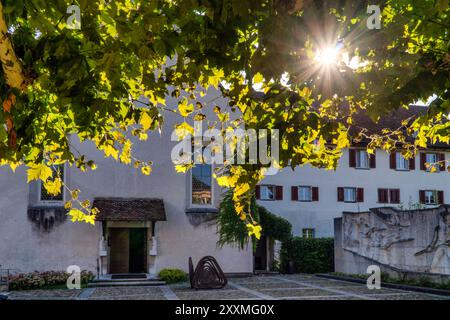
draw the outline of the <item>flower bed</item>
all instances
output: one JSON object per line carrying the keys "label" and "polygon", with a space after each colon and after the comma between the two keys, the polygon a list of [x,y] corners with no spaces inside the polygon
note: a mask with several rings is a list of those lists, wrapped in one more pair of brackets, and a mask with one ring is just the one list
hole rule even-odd
{"label": "flower bed", "polygon": [[[22,273],[9,276],[9,290],[21,290],[40,289],[50,287],[59,286],[63,286],[65,285],[70,274],[64,271],[51,271],[39,272],[35,271],[30,273]],[[94,274],[90,271],[83,270],[81,273],[81,285],[86,284],[94,278]]]}

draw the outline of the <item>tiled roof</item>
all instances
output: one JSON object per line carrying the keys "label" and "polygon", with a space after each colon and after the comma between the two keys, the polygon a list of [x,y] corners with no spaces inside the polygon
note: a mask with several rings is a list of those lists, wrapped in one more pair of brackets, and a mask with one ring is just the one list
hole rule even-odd
{"label": "tiled roof", "polygon": [[103,221],[103,220],[116,221],[165,221],[166,217],[163,199],[147,198],[94,198],[93,207],[95,207],[100,211],[97,215],[96,220]]}
{"label": "tiled roof", "polygon": [[387,129],[396,130],[402,126],[402,121],[412,118],[412,121],[419,116],[427,112],[427,107],[414,105],[410,105],[408,109],[401,108],[397,109],[386,115],[380,117],[380,119],[378,122],[374,122],[367,114],[367,113],[361,110],[356,114],[354,116],[354,125],[351,131],[359,132],[363,128],[368,130],[368,134],[377,134],[381,133],[383,129]]}
{"label": "tiled roof", "polygon": [[[364,111],[360,111],[353,116],[353,124],[350,128],[349,132],[351,136],[355,136],[363,129],[367,130],[366,134],[381,134],[383,129],[387,129],[394,130],[399,129],[402,125],[402,121],[409,119],[409,123],[411,123],[418,117],[425,114],[427,112],[428,108],[424,106],[410,105],[409,109],[399,108],[386,115],[382,116],[378,122],[374,122]],[[435,144],[430,144],[427,146],[434,148],[442,148],[449,149],[450,145],[439,142]],[[412,142],[414,138],[410,137],[406,139]],[[366,142],[363,138],[362,145]]]}

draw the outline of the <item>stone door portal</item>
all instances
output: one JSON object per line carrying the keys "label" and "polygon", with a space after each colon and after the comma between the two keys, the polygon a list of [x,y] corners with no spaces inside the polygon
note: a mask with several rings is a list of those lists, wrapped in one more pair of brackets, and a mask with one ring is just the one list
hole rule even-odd
{"label": "stone door portal", "polygon": [[113,274],[122,273],[146,273],[146,258],[147,228],[110,228],[109,231],[110,259],[110,268],[109,272]]}

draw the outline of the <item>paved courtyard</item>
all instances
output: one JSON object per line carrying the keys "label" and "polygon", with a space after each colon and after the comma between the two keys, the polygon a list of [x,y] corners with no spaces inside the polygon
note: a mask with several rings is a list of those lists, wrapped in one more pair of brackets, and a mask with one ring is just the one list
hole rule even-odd
{"label": "paved courtyard", "polygon": [[36,299],[51,300],[55,299],[100,300],[221,300],[232,299],[255,300],[291,299],[302,300],[436,300],[443,299],[450,300],[450,297],[393,289],[383,288],[376,290],[369,290],[365,285],[329,279],[320,278],[313,275],[291,275],[259,276],[240,278],[231,278],[228,285],[224,288],[219,290],[192,290],[187,283],[160,286],[142,287],[114,287],[90,288],[79,290],[68,290],[64,289],[46,290],[14,291],[9,294],[9,299],[15,300],[20,299]]}

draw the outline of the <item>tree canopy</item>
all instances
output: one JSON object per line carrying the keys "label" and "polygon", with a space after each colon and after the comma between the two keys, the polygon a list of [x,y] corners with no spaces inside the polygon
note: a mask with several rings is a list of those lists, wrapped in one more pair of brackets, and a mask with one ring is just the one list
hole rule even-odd
{"label": "tree canopy", "polygon": [[[0,6],[0,59],[1,63],[0,94],[3,103],[0,118],[0,164],[15,168],[19,165],[28,166],[28,181],[41,179],[49,193],[59,193],[64,183],[49,167],[65,162],[75,165],[81,170],[94,170],[97,164],[72,148],[69,137],[76,134],[82,141],[91,139],[106,156],[134,166],[145,174],[151,173],[151,159],[142,160],[134,158],[130,134],[144,141],[150,132],[160,129],[164,120],[161,111],[167,109],[166,96],[178,97],[178,107],[172,110],[180,115],[179,129],[193,130],[187,119],[210,121],[223,131],[244,125],[250,129],[280,129],[280,153],[277,165],[282,168],[306,164],[331,169],[335,168],[343,149],[351,145],[348,130],[355,112],[364,108],[375,120],[420,99],[426,101],[432,94],[437,97],[425,115],[411,121],[406,120],[400,129],[366,137],[370,141],[368,151],[372,152],[377,147],[390,151],[399,142],[403,144],[408,157],[429,143],[449,142],[449,72],[450,65],[449,40],[450,12],[448,0],[398,0],[372,1],[380,8],[381,24],[379,29],[368,28],[367,19],[377,19],[376,13],[368,13],[366,1],[255,0],[70,0],[2,0]],[[246,224],[250,235],[259,234],[258,223],[252,218],[250,203],[254,187],[263,177],[267,166],[259,164],[229,165],[216,176],[220,185],[232,188],[236,212]],[[206,119],[204,107],[198,100],[209,86],[217,88],[230,102],[226,109],[214,108],[215,119]],[[74,221],[81,220],[93,223],[96,211],[89,202],[78,200],[79,190],[71,190],[72,198],[66,205]],[[80,9],[79,29],[74,21],[70,5]],[[142,97],[149,99],[145,106],[134,103]],[[191,167],[177,165],[177,171],[186,171]],[[323,57],[331,52],[333,61],[324,61]],[[406,141],[405,136],[414,134],[415,141]],[[78,209],[72,207],[73,201],[78,202]]]}

